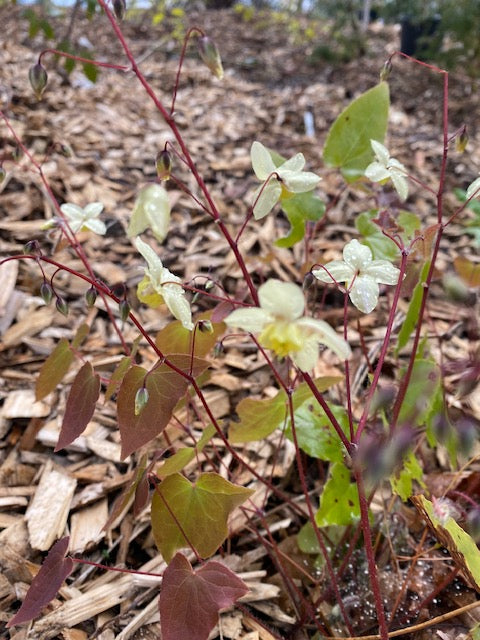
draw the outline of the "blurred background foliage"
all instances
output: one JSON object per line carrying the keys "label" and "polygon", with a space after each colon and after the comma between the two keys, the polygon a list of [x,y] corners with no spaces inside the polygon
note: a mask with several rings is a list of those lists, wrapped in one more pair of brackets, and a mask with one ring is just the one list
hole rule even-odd
{"label": "blurred background foliage", "polygon": [[[126,16],[132,19],[141,15],[143,20],[147,17],[154,25],[167,22],[173,38],[181,43],[185,34],[186,16],[191,9],[233,9],[243,21],[251,23],[254,30],[260,14],[268,12],[268,20],[284,24],[289,36],[314,43],[310,61],[345,62],[363,55],[368,51],[369,32],[368,27],[371,22],[400,25],[399,47],[405,53],[450,69],[460,68],[473,77],[480,77],[480,0],[245,0],[241,2],[234,0],[127,0]],[[56,48],[90,58],[95,54],[86,41],[83,46],[73,45],[71,35],[76,17],[81,14],[91,19],[99,9],[95,0],[0,0],[0,4],[17,3],[25,6],[25,14],[30,24],[30,34],[32,38],[39,34]],[[87,78],[95,82],[96,70],[93,65],[83,64],[83,69]],[[54,29],[52,18],[64,15],[64,26],[59,30],[57,19]],[[65,71],[70,74],[76,63],[68,59],[64,64]]]}

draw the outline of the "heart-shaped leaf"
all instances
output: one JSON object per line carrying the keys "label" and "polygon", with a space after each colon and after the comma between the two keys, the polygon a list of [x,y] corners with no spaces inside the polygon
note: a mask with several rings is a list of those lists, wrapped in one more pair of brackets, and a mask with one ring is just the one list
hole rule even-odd
{"label": "heart-shaped leaf", "polygon": [[185,556],[178,552],[167,568],[164,573],[159,603],[161,623],[162,640],[207,640],[210,633],[218,621],[218,614],[221,609],[232,606],[236,600],[248,592],[248,588],[244,582],[225,566],[217,562],[210,561],[194,572],[189,562]]}
{"label": "heart-shaped leaf", "polygon": [[66,408],[58,441],[54,451],[58,451],[64,448],[73,442],[85,429],[92,418],[99,395],[100,389],[100,379],[98,374],[95,374],[92,365],[87,361],[81,368],[77,374],[72,385],[67,401]]}
{"label": "heart-shaped leaf", "polygon": [[170,561],[176,550],[192,546],[201,557],[205,558],[213,554],[223,542],[228,535],[227,521],[230,513],[251,495],[254,491],[232,484],[216,473],[203,473],[194,484],[178,473],[167,476],[156,489],[152,499],[151,512],[152,529],[157,546],[166,562]]}
{"label": "heart-shaped leaf", "polygon": [[[186,391],[189,383],[188,379],[163,362],[154,371],[150,372],[139,366],[134,366],[130,368],[124,377],[118,393],[117,410],[122,446],[122,459],[126,457],[160,434],[169,422],[176,404]],[[196,377],[208,367],[209,363],[201,359],[181,354],[169,356],[169,361],[179,369]],[[138,390],[144,385],[148,391],[148,401],[139,414],[135,416],[135,398]]]}
{"label": "heart-shaped leaf", "polygon": [[59,589],[64,581],[72,571],[73,567],[73,560],[70,558],[64,558],[68,549],[69,537],[64,537],[56,542],[51,548],[38,573],[33,579],[22,604],[19,610],[16,614],[7,624],[7,628],[27,622],[38,616],[43,608],[55,597]]}

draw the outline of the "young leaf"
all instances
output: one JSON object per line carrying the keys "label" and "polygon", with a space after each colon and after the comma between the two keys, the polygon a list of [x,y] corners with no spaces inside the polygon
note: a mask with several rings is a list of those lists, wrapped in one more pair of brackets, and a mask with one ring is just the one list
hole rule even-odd
{"label": "young leaf", "polygon": [[443,546],[447,548],[456,564],[463,572],[474,589],[480,592],[480,551],[471,536],[462,529],[451,516],[439,516],[435,510],[435,504],[426,499],[422,494],[417,496],[412,496],[411,500],[419,511],[438,540]]}
{"label": "young leaf", "polygon": [[72,443],[75,439],[81,435],[92,418],[99,395],[100,389],[100,378],[98,374],[95,374],[92,365],[87,361],[80,369],[75,378],[68,397],[59,438],[55,448],[55,452],[60,450]]}
{"label": "young leaf", "polygon": [[399,331],[396,349],[396,355],[406,345],[417,323],[424,290],[424,283],[430,267],[430,263],[428,260],[424,265],[419,276],[419,280],[414,289],[410,302],[406,317]]}
{"label": "young leaf", "polygon": [[241,420],[237,423],[232,423],[229,430],[229,441],[233,444],[253,441],[263,439],[272,433],[275,429],[284,424],[287,416],[286,397],[285,392],[279,392],[275,397],[266,399],[259,399],[245,398],[240,401],[236,409],[238,415]]}
{"label": "young leaf", "polygon": [[170,562],[176,550],[192,545],[203,559],[213,554],[228,536],[227,522],[229,514],[249,497],[254,491],[232,484],[215,473],[203,473],[194,485],[180,474],[169,475],[156,489],[152,500],[151,511],[152,529],[157,546],[166,562]]}
{"label": "young leaf", "polygon": [[399,250],[396,244],[382,233],[382,229],[372,220],[378,215],[377,209],[359,214],[355,221],[356,228],[361,233],[372,252],[374,259],[381,260],[395,261],[399,256]]}
{"label": "young leaf", "polygon": [[129,368],[132,366],[132,359],[128,356],[124,356],[117,366],[111,376],[105,392],[105,403],[109,400],[117,390]]}
{"label": "young leaf", "polygon": [[172,456],[168,458],[157,468],[155,472],[158,477],[162,479],[168,476],[183,470],[185,466],[195,458],[195,448],[191,447],[184,447],[175,452]]}
{"label": "young leaf", "polygon": [[[222,322],[213,322],[213,333],[203,333],[197,330],[195,334],[191,331],[185,329],[179,321],[171,322],[157,334],[155,342],[157,346],[162,352],[167,353],[190,354],[192,351],[192,341],[194,338],[194,355],[201,358],[207,355],[214,347],[220,337],[225,333],[226,325]],[[211,314],[203,314],[196,320],[210,320]]]}
{"label": "young leaf", "polygon": [[[344,450],[341,442],[327,416],[320,406],[307,401],[294,411],[296,434],[299,447],[311,457],[334,462],[341,462],[344,457]],[[340,423],[344,431],[348,431],[348,417],[346,411],[343,407],[331,404],[330,407],[334,415]],[[292,441],[294,440],[290,423],[286,431],[286,436]]]}
{"label": "young leaf", "polygon": [[67,340],[62,338],[42,366],[37,379],[35,396],[37,401],[41,400],[56,388],[68,371],[74,360],[74,355]]}
{"label": "young leaf", "polygon": [[[176,404],[186,391],[188,387],[188,380],[184,377],[163,363],[150,373],[140,366],[132,366],[124,377],[118,393],[117,410],[122,446],[122,460],[160,434],[169,422]],[[187,373],[192,366],[192,375],[197,376],[209,366],[209,362],[187,355],[178,354],[170,356],[170,362]],[[135,415],[135,397],[138,389],[145,385],[150,399],[139,415]]]}
{"label": "young leaf", "polygon": [[412,374],[398,418],[399,424],[407,424],[413,426],[419,426],[425,424],[429,417],[437,399],[437,391],[441,384],[441,374],[438,365],[432,361],[423,359],[417,359],[414,364]]}
{"label": "young leaf", "polygon": [[350,482],[350,471],[342,462],[338,462],[331,465],[329,473],[329,477],[325,485],[321,496],[320,505],[315,517],[318,526],[323,527],[333,525],[349,525],[357,521],[360,515],[360,511],[357,488],[355,484]]}
{"label": "young leaf", "polygon": [[249,592],[246,584],[224,565],[213,561],[208,562],[194,572],[189,562],[184,555],[177,553],[164,573],[159,601],[162,640],[207,640],[211,631],[218,621],[218,614],[221,609],[232,606],[236,600]]}
{"label": "young leaf", "polygon": [[371,139],[383,142],[386,134],[389,108],[389,90],[387,82],[382,82],[355,99],[338,117],[330,129],[324,148],[324,159],[327,165],[340,168],[346,180],[351,182],[361,177],[373,157]]}
{"label": "young leaf", "polygon": [[476,288],[480,286],[480,265],[463,256],[459,256],[454,261],[454,267],[456,272],[466,285],[471,288]]}
{"label": "young leaf", "polygon": [[39,615],[41,611],[56,595],[59,589],[64,581],[72,571],[73,567],[73,560],[65,557],[68,549],[69,537],[64,537],[56,542],[51,548],[38,573],[33,579],[23,602],[19,610],[13,618],[7,623],[6,627],[9,628],[15,625],[27,622]]}
{"label": "young leaf", "polygon": [[72,345],[71,345],[73,349],[78,349],[88,335],[90,330],[90,326],[84,322],[78,329],[72,341]]}
{"label": "young leaf", "polygon": [[400,497],[403,502],[407,500],[412,496],[413,490],[413,482],[416,481],[423,487],[425,486],[423,479],[423,470],[414,453],[410,452],[405,458],[403,462],[403,467],[396,473],[390,477],[390,482],[393,492]]}
{"label": "young leaf", "polygon": [[306,221],[318,221],[325,214],[325,206],[321,199],[310,192],[296,194],[290,198],[281,201],[281,205],[290,223],[291,228],[288,234],[284,237],[277,240],[274,245],[285,248],[289,248],[303,239],[305,233]]}

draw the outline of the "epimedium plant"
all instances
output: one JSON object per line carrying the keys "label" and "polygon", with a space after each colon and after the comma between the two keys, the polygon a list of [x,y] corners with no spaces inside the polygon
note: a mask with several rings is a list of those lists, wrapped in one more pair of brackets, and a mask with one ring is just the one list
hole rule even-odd
{"label": "epimedium plant", "polygon": [[[293,637],[298,629],[309,628],[315,638],[332,636],[326,620],[318,614],[319,604],[333,592],[346,631],[353,637],[353,624],[341,595],[342,568],[362,537],[380,639],[389,638],[389,623],[378,575],[373,535],[377,527],[369,506],[376,488],[387,479],[393,494],[405,501],[423,484],[423,471],[415,453],[419,440],[426,437],[431,448],[445,442],[453,462],[462,443],[452,424],[442,388],[442,373],[423,330],[429,291],[444,230],[480,195],[480,178],[471,184],[457,210],[446,218],[443,206],[447,157],[452,143],[464,137],[464,129],[448,134],[448,74],[422,62],[424,68],[444,75],[444,125],[442,165],[437,187],[422,184],[385,146],[389,109],[388,60],[380,83],[355,99],[333,123],[324,147],[325,164],[340,170],[347,184],[360,189],[377,206],[359,214],[353,236],[343,247],[343,259],[325,260],[318,254],[302,285],[271,278],[257,285],[238,244],[247,225],[256,225],[282,207],[292,228],[277,244],[288,248],[303,241],[307,230],[311,236],[326,207],[314,192],[322,177],[304,169],[307,160],[299,152],[287,160],[258,141],[251,144],[252,170],[261,183],[252,195],[243,223],[235,235],[220,213],[175,121],[178,80],[189,41],[196,38],[200,57],[219,80],[224,72],[216,44],[199,28],[190,28],[185,38],[170,107],[165,106],[142,73],[123,34],[120,7],[98,0],[125,54],[129,65],[93,61],[99,67],[133,72],[171,130],[174,141],[165,145],[155,160],[159,180],[139,192],[126,233],[146,265],[136,293],[141,304],[164,309],[174,318],[155,336],[150,335],[123,293],[98,279],[76,235],[81,231],[104,235],[103,203],[58,203],[37,159],[26,149],[5,113],[1,119],[42,180],[58,215],[50,227],[65,239],[85,269],[81,272],[45,253],[37,242],[28,243],[24,254],[2,260],[34,260],[45,278],[40,292],[46,304],[54,301],[59,312],[68,314],[68,305],[55,288],[55,273],[64,270],[85,282],[87,304],[93,306],[100,297],[126,353],[109,379],[105,381],[80,351],[90,328],[83,324],[71,342],[63,337],[42,366],[36,385],[36,399],[43,399],[57,387],[73,367],[78,367],[69,392],[56,450],[63,450],[82,434],[93,416],[103,387],[106,402],[115,398],[123,459],[135,454],[139,459],[136,477],[109,518],[111,523],[128,505],[134,495],[137,507],[145,504],[151,486],[151,526],[156,545],[166,564],[158,599],[163,640],[207,640],[222,608],[233,606],[249,588],[226,564],[211,558],[229,537],[229,517],[238,508],[280,572],[298,619],[288,636],[272,631],[273,637]],[[170,222],[169,180],[181,185],[219,229],[242,271],[246,297],[236,298],[211,276],[202,289],[186,282],[163,265],[160,251],[144,239],[150,233],[159,245],[167,238]],[[214,353],[235,341],[246,333],[270,369],[278,391],[272,398],[243,398],[236,407],[237,418],[226,430],[210,406],[203,389]],[[320,595],[310,597],[290,573],[294,563],[282,553],[254,496],[259,486],[288,506],[302,525],[298,537],[300,547],[308,542],[321,559],[323,581],[304,571],[307,582],[319,588]],[[262,477],[237,445],[268,438],[277,431],[292,442],[303,501],[300,507],[273,479]],[[40,615],[80,559],[69,557],[67,536],[54,544],[9,627],[27,622]],[[415,503],[441,542],[465,565],[476,586],[480,555],[467,532],[459,533],[447,503],[436,504],[421,496]],[[352,340],[349,320],[354,308],[362,314],[374,313],[380,304],[388,309],[385,331],[376,360],[368,364],[362,403],[354,402],[351,373],[362,359],[369,361],[363,341]],[[146,445],[162,434],[183,402],[205,415],[203,434],[192,446],[180,446],[169,458],[148,457]],[[399,202],[406,201],[412,180],[436,198],[437,223],[427,227],[415,214],[379,205],[381,191],[393,188]],[[239,468],[247,470],[254,482],[247,488],[219,471],[223,463],[208,458],[211,471],[186,469],[207,447],[215,434]],[[335,287],[344,295],[342,332],[321,318],[315,300],[315,289],[324,286],[324,294]],[[312,495],[304,454],[325,464],[326,478],[317,500]],[[387,353],[401,359],[391,396],[386,396],[380,383]],[[320,344],[329,348],[343,365],[343,375],[321,375]],[[48,77],[41,58],[30,70],[29,79],[39,99],[47,87]],[[480,286],[479,268],[467,260],[456,270],[470,288]],[[186,164],[195,180],[199,194],[192,193],[175,175],[176,158]],[[402,327],[398,330],[396,319],[407,277],[414,286]],[[125,342],[115,309],[122,322],[133,323],[140,337],[131,345]],[[210,314],[196,313],[190,292],[209,300]],[[332,542],[343,537],[350,545],[340,564]],[[155,365],[142,364],[140,340],[154,353]]]}

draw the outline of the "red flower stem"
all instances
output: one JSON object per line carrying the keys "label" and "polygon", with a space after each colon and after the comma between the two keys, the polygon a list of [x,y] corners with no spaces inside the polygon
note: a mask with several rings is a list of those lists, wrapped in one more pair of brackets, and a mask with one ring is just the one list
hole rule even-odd
{"label": "red flower stem", "polygon": [[155,94],[152,88],[140,70],[132,53],[117,23],[104,0],[97,0],[105,12],[120,43],[128,59],[132,66],[133,71],[169,127],[181,149],[188,166],[194,177],[209,206],[213,218],[230,247],[235,256],[251,295],[253,302],[258,306],[258,295],[256,289],[243,258],[239,251],[238,246],[231,235],[221,217],[209,191],[204,182],[192,158],[180,132],[175,122],[173,115],[168,112],[162,103]]}
{"label": "red flower stem", "polygon": [[381,640],[389,640],[388,629],[380,586],[378,578],[369,519],[369,507],[365,492],[361,470],[355,466],[354,470],[354,474],[359,500],[361,526],[363,535],[365,551],[369,573],[370,583],[374,599],[375,607]]}
{"label": "red flower stem", "polygon": [[366,397],[364,409],[358,425],[354,440],[357,445],[367,423],[371,402],[377,387],[390,341],[391,334],[393,329],[394,320],[400,296],[401,286],[406,269],[408,256],[407,252],[403,250],[400,267],[400,271],[398,283],[396,287],[392,304],[387,324],[386,331],[382,346],[367,397]]}
{"label": "red flower stem", "polygon": [[55,49],[51,48],[43,50],[40,54],[38,59],[38,63],[41,64],[41,59],[45,54],[50,53],[63,57],[77,61],[83,63],[91,64],[97,67],[106,68],[121,71],[129,71],[130,67],[123,65],[119,65],[111,63],[97,61],[93,59],[84,58],[79,56]]}
{"label": "red flower stem", "polygon": [[172,94],[172,101],[170,109],[170,115],[173,116],[176,99],[178,91],[179,82],[181,71],[183,64],[189,40],[193,33],[196,32],[203,36],[205,35],[202,29],[198,27],[194,26],[194,27],[189,28],[185,36],[179,60],[175,82]]}

